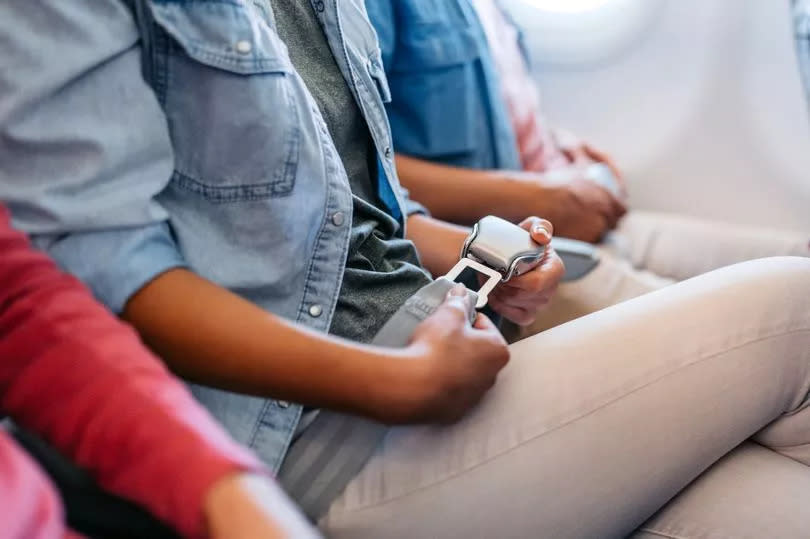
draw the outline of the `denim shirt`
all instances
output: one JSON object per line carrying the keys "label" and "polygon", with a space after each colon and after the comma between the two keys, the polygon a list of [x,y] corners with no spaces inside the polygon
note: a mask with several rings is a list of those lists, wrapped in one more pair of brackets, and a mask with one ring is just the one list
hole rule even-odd
{"label": "denim shirt", "polygon": [[[10,206],[15,225],[31,234],[36,242],[68,270],[89,284],[96,296],[117,313],[143,285],[171,268],[186,267],[277,315],[319,331],[328,331],[341,284],[351,224],[352,199],[348,180],[318,108],[290,62],[285,46],[276,34],[270,3],[263,0],[134,0],[128,4],[119,0],[44,0],[0,3],[0,45],[5,66],[0,72],[0,198]],[[376,37],[361,0],[312,0],[339,66],[367,121],[378,153],[380,197],[404,225],[404,216],[419,209],[401,192],[395,171],[390,131],[383,103],[389,97]],[[274,470],[279,468],[302,412],[298,405],[193,386],[192,391],[241,443],[251,446]]]}
{"label": "denim shirt", "polygon": [[511,120],[502,97],[496,72],[484,33],[470,0],[365,0],[369,16],[378,33],[392,100],[386,105],[397,152],[442,164],[479,169],[521,169],[521,164]]}

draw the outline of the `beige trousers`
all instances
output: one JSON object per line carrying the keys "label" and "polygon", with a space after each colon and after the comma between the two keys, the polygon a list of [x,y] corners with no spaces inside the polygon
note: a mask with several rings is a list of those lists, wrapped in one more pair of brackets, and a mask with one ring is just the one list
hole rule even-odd
{"label": "beige trousers", "polygon": [[722,267],[744,261],[771,256],[810,256],[810,231],[806,236],[765,227],[747,227],[707,221],[681,215],[638,211],[633,210],[622,220],[617,230],[609,236],[601,247],[602,260],[595,270],[581,280],[561,285],[550,305],[539,313],[537,321],[527,328],[508,327],[504,332],[511,342],[667,285]]}
{"label": "beige trousers", "polygon": [[336,538],[616,538],[637,532],[639,537],[720,538],[810,538],[810,402],[810,260],[784,257],[749,262],[712,272],[597,312],[511,345],[512,359],[480,406],[456,425],[393,428],[383,445],[319,523],[328,536]]}

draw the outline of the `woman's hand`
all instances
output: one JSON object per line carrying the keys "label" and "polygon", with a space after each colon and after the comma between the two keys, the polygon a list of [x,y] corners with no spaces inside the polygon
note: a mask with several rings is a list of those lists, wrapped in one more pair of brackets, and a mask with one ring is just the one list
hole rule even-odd
{"label": "woman's hand", "polygon": [[401,374],[387,384],[386,390],[389,403],[381,408],[386,413],[380,419],[388,423],[450,423],[456,421],[477,404],[494,384],[498,373],[508,363],[509,353],[506,343],[498,330],[486,316],[479,314],[472,325],[469,320],[469,313],[473,309],[464,286],[459,284],[449,292],[444,303],[415,329],[410,345],[405,350],[405,359],[399,361]]}
{"label": "woman's hand", "polygon": [[587,143],[581,142],[579,144],[562,149],[569,162],[575,165],[586,166],[591,163],[601,163],[607,166],[611,171],[619,185],[623,195],[626,197],[628,194],[626,182],[623,174],[613,158],[608,154],[594,147]]}
{"label": "woman's hand", "polygon": [[581,178],[553,188],[550,198],[553,208],[548,216],[554,221],[557,234],[563,237],[594,243],[599,242],[608,231],[615,228],[619,220],[627,211],[626,207],[623,202],[609,191],[590,180]]}
{"label": "woman's hand", "polygon": [[521,222],[520,226],[528,231],[536,243],[545,246],[545,252],[542,259],[534,269],[497,286],[489,296],[489,305],[497,312],[506,318],[519,325],[528,325],[534,322],[538,310],[549,302],[565,272],[563,263],[550,244],[553,233],[553,225],[548,221],[535,217],[530,217]]}

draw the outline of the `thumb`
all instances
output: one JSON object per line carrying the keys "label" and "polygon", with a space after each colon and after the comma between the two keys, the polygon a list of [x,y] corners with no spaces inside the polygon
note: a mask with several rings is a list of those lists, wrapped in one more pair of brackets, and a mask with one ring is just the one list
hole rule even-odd
{"label": "thumb", "polygon": [[529,232],[533,241],[541,245],[548,245],[551,241],[553,234],[553,225],[547,220],[536,217],[530,217],[521,222],[520,226]]}
{"label": "thumb", "polygon": [[466,287],[460,283],[456,283],[448,292],[442,305],[436,310],[448,310],[452,312],[457,316],[463,317],[466,321],[469,319],[468,315],[472,308],[470,298]]}

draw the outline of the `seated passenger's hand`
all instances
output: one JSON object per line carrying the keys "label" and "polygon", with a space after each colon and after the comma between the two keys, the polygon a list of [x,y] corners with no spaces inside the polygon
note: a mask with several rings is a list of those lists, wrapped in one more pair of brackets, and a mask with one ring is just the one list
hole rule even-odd
{"label": "seated passenger's hand", "polygon": [[613,195],[610,191],[587,179],[575,179],[568,183],[551,188],[548,200],[549,210],[543,214],[553,222],[557,235],[563,237],[594,243],[600,241],[606,232],[614,228],[620,219],[627,211],[624,203]]}
{"label": "seated passenger's hand", "polygon": [[208,530],[208,536],[212,539],[299,539],[313,539],[321,537],[270,478],[251,474],[234,473],[219,480],[209,490],[204,501],[204,513]]}
{"label": "seated passenger's hand", "polygon": [[550,244],[551,239],[554,229],[549,221],[535,217],[530,217],[523,221],[520,226],[530,232],[533,240],[539,244],[546,246],[545,254],[539,263],[534,269],[497,286],[489,296],[489,305],[497,312],[514,323],[521,325],[528,325],[534,322],[538,310],[550,300],[565,272],[563,263]]}
{"label": "seated passenger's hand", "polygon": [[497,328],[485,315],[479,314],[472,325],[468,320],[472,308],[464,286],[459,284],[451,290],[444,304],[417,327],[407,351],[409,358],[402,365],[410,374],[400,378],[389,393],[403,395],[398,406],[388,407],[388,416],[382,419],[389,423],[403,423],[426,422],[450,423],[458,420],[471,408],[478,403],[495,382],[497,374],[507,363],[509,356],[507,345]]}
{"label": "seated passenger's hand", "polygon": [[612,172],[625,196],[627,195],[627,188],[623,174],[612,157],[608,154],[584,142],[579,142],[573,146],[561,148],[563,152],[572,164],[585,166],[591,163],[601,163],[607,166]]}

